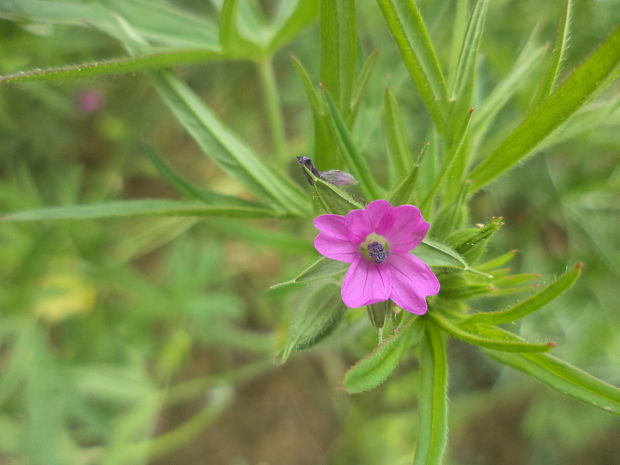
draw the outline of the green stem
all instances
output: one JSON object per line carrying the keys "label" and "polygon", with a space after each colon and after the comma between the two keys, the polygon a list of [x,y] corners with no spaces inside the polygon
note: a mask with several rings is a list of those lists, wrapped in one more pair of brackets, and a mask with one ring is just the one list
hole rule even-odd
{"label": "green stem", "polygon": [[258,62],[257,63],[263,94],[265,108],[270,126],[273,148],[275,152],[278,162],[283,165],[286,161],[286,142],[284,130],[284,126],[274,72],[272,59],[268,57]]}

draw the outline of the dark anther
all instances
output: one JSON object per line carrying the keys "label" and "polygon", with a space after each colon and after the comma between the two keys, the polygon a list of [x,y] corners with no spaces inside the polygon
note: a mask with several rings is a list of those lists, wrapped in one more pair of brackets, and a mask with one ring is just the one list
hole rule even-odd
{"label": "dark anther", "polygon": [[389,252],[385,249],[383,245],[376,241],[368,244],[367,248],[369,256],[374,259],[375,263],[379,264],[383,262],[388,258]]}

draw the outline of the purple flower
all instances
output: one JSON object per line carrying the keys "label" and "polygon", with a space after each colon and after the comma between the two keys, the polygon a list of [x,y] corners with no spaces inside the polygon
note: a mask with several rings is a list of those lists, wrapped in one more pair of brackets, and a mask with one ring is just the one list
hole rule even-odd
{"label": "purple flower", "polygon": [[426,296],[438,294],[440,287],[439,282],[429,266],[410,252],[421,243],[429,228],[429,224],[423,218],[418,208],[411,205],[402,205],[394,208],[387,200],[377,200],[372,202],[365,208],[351,211],[345,216],[330,214],[318,216],[313,223],[320,231],[314,242],[315,248],[325,257],[351,264],[343,281],[341,295],[346,306],[356,308],[391,299],[398,306],[412,313],[423,315],[427,310]]}

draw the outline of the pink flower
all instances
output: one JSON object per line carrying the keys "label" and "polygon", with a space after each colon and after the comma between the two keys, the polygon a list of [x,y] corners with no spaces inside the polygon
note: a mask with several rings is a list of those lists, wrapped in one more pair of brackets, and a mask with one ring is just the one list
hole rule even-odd
{"label": "pink flower", "polygon": [[426,296],[438,294],[440,287],[439,282],[429,266],[410,252],[421,243],[429,228],[429,224],[423,218],[418,208],[411,205],[402,205],[394,208],[387,200],[377,200],[372,202],[365,208],[351,211],[345,216],[330,214],[318,216],[313,223],[320,231],[314,242],[315,248],[325,257],[347,263],[351,263],[343,282],[341,294],[346,306],[356,308],[391,299],[398,306],[412,313],[423,314],[427,312]]}

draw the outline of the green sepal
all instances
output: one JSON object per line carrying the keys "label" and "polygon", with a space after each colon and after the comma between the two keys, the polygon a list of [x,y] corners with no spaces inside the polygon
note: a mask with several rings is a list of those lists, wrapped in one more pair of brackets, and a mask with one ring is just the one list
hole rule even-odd
{"label": "green sepal", "polygon": [[370,321],[374,328],[378,329],[382,329],[389,317],[389,314],[392,313],[391,308],[391,301],[388,300],[368,305],[367,307],[367,313]]}
{"label": "green sepal", "polygon": [[315,208],[321,213],[327,213],[343,215],[354,209],[361,209],[365,207],[355,200],[348,194],[339,188],[318,177],[314,174],[306,166],[301,167],[312,181],[312,195]]}
{"label": "green sepal", "polygon": [[475,262],[485,251],[490,238],[500,229],[503,224],[503,219],[501,218],[493,218],[484,226],[476,228],[467,228],[451,234],[447,237],[445,242],[461,255],[470,263]]}
{"label": "green sepal", "polygon": [[340,295],[340,286],[330,283],[314,289],[293,315],[285,343],[276,358],[280,363],[284,363],[294,351],[309,349],[327,337],[330,333],[334,331],[344,316],[345,308]]}

